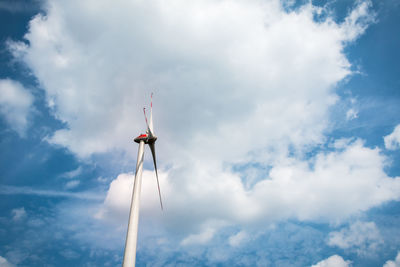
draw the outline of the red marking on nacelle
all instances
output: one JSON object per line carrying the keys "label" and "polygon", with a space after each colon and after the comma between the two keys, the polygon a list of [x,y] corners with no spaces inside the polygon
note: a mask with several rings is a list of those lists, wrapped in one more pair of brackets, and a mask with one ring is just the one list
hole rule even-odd
{"label": "red marking on nacelle", "polygon": [[149,136],[146,134],[141,134],[141,135],[136,138],[143,138]]}

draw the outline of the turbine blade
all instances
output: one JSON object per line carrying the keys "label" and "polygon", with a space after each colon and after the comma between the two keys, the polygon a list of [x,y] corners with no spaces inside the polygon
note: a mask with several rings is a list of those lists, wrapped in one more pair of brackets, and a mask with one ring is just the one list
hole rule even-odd
{"label": "turbine blade", "polygon": [[147,127],[147,133],[151,136],[153,136],[153,132],[151,130],[147,119],[146,112],[146,108],[143,108],[144,114],[145,119]]}
{"label": "turbine blade", "polygon": [[151,100],[150,111],[150,115],[148,128],[149,128],[152,134],[154,133],[153,129],[153,125],[152,112],[152,101],[153,93],[151,93]]}
{"label": "turbine blade", "polygon": [[160,187],[159,183],[157,167],[156,162],[155,147],[154,143],[149,143],[150,148],[152,153],[153,160],[156,174],[157,183],[159,196],[161,208],[163,211],[163,206],[162,201]]}

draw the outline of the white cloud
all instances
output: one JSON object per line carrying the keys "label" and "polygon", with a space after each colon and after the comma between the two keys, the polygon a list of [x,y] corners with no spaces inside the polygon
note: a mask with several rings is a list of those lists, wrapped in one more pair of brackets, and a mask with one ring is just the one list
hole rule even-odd
{"label": "white cloud", "polygon": [[374,222],[363,222],[357,221],[353,223],[347,228],[344,228],[337,232],[331,232],[329,235],[328,245],[332,246],[336,246],[343,249],[347,249],[352,248],[356,250],[358,254],[368,255],[376,251],[379,245],[383,243],[383,240],[381,236],[379,231]]}
{"label": "white cloud", "polygon": [[12,210],[11,212],[12,214],[12,220],[15,221],[19,221],[26,217],[26,212],[24,208],[25,207],[20,207],[22,208],[17,208]]}
{"label": "white cloud", "polygon": [[0,257],[0,267],[14,267],[15,265],[11,263],[5,258],[1,256]]}
{"label": "white cloud", "polygon": [[[134,176],[132,173],[123,173],[110,183],[110,186],[102,206],[96,215],[96,218],[115,221],[119,224],[126,219],[129,213],[129,209],[133,190]],[[143,170],[141,197],[140,202],[141,210],[141,214],[159,217],[160,212],[160,208],[157,185],[154,171]],[[165,208],[169,209],[169,199],[166,199],[166,194],[169,194],[169,187],[166,183],[166,173],[160,170],[159,175],[161,191],[164,201]]]}
{"label": "white cloud", "polygon": [[351,266],[351,261],[345,261],[341,256],[337,255],[333,255],[326,259],[321,261],[316,264],[311,266],[312,267],[346,267]]}
{"label": "white cloud", "polygon": [[354,138],[342,138],[334,140],[333,144],[330,145],[337,150],[345,149],[352,144],[355,140]]}
{"label": "white cloud", "polygon": [[65,186],[67,189],[71,189],[77,187],[80,183],[80,181],[78,180],[74,180],[67,182],[65,185]]}
{"label": "white cloud", "polygon": [[[8,44],[15,56],[28,65],[45,90],[48,104],[57,118],[69,125],[47,139],[51,143],[64,146],[83,158],[99,153],[123,150],[132,161],[137,153],[131,138],[145,130],[141,108],[151,89],[155,88],[154,107],[155,131],[158,136],[157,153],[166,212],[159,216],[156,186],[143,184],[142,215],[160,219],[167,229],[177,229],[193,238],[202,233],[207,237],[217,227],[207,226],[213,221],[245,225],[273,222],[290,218],[328,221],[344,219],[353,214],[400,197],[399,178],[392,179],[383,172],[385,159],[378,149],[367,148],[360,141],[350,142],[340,150],[319,153],[311,159],[305,159],[304,153],[325,142],[325,133],[329,125],[328,109],[339,100],[334,91],[335,86],[351,73],[351,65],[343,51],[347,44],[360,36],[375,18],[369,11],[370,1],[359,1],[343,23],[337,23],[328,15],[326,20],[317,22],[313,19],[315,12],[327,12],[308,4],[293,12],[286,12],[279,1],[174,1],[101,1],[94,6],[87,1],[48,2],[46,16],[39,15],[32,19],[26,38],[30,45],[16,42]],[[128,210],[133,179],[131,174],[121,174],[111,184],[98,218],[124,218]],[[246,167],[236,172],[231,171],[231,166],[250,163],[265,167],[265,173],[244,185]],[[144,180],[154,181],[154,173],[144,171]],[[350,196],[341,199],[338,195]],[[187,218],[184,222],[176,218]]]}
{"label": "white cloud", "polygon": [[[400,195],[400,178],[392,179],[384,173],[385,156],[381,155],[378,149],[372,149],[364,147],[362,141],[358,140],[349,145],[346,149],[327,153],[322,152],[307,161],[295,160],[288,160],[278,164],[272,168],[269,175],[271,179],[259,182],[255,187],[254,194],[257,198],[259,203],[269,203],[263,209],[267,217],[295,217],[301,220],[316,220],[320,219],[332,221],[341,220],[355,213],[369,209],[386,201],[397,200]],[[350,197],[338,198],[337,195],[345,195]]]}
{"label": "white cloud", "polygon": [[25,137],[28,124],[28,117],[32,109],[33,97],[30,92],[25,89],[19,82],[8,79],[0,79],[0,113],[5,119],[11,128],[17,132],[21,137]]}
{"label": "white cloud", "polygon": [[[204,230],[211,223],[217,221],[227,224],[237,224],[245,226],[263,225],[292,218],[305,221],[340,222],[353,215],[392,200],[398,200],[400,196],[400,178],[390,178],[382,171],[386,160],[377,148],[373,149],[364,147],[360,140],[356,140],[337,151],[317,153],[315,157],[305,161],[293,158],[288,158],[276,163],[271,169],[267,178],[259,181],[250,189],[246,189],[238,174],[220,170],[193,167],[195,171],[190,175],[191,179],[181,179],[189,174],[185,172],[177,174],[181,169],[173,169],[167,172],[160,171],[161,188],[166,210],[161,214],[159,210],[154,173],[150,171],[144,171],[142,202],[143,215],[149,216],[169,230],[174,231],[178,229],[180,233],[190,236]],[[126,218],[129,208],[133,179],[131,174],[121,174],[112,182],[103,206],[100,218]],[[348,230],[332,234],[331,245],[346,244],[370,249],[379,243],[379,233],[371,230],[374,225],[370,223],[357,223]],[[363,240],[360,236],[367,230],[370,235],[365,235]],[[337,195],[344,195],[349,197],[338,198]],[[176,218],[186,218],[181,220]]]}
{"label": "white cloud", "polygon": [[231,246],[236,247],[241,245],[247,241],[249,237],[249,236],[246,231],[240,231],[234,235],[230,236],[228,241]]}
{"label": "white cloud", "polygon": [[213,238],[215,231],[215,229],[209,228],[206,229],[200,233],[196,234],[192,234],[187,237],[183,240],[182,239],[181,245],[185,246],[189,245],[200,244],[204,244],[208,242]]}
{"label": "white cloud", "polygon": [[370,7],[372,6],[372,1],[358,1],[358,6],[352,10],[350,14],[346,17],[343,29],[344,33],[347,37],[347,41],[352,41],[359,37],[359,35],[363,33],[368,27],[371,23],[375,23],[375,15],[371,13]]}
{"label": "white cloud", "polygon": [[391,134],[388,135],[384,137],[384,142],[386,149],[393,150],[400,148],[400,125],[397,125]]}
{"label": "white cloud", "polygon": [[400,253],[399,251],[394,261],[392,260],[390,260],[386,261],[386,263],[382,266],[385,267],[399,267],[400,265]]}
{"label": "white cloud", "polygon": [[116,179],[111,182],[108,192],[104,201],[104,206],[95,217],[100,218],[114,218],[117,216],[119,219],[124,217],[129,209],[130,202],[133,189],[134,176],[131,174],[120,174]]}
{"label": "white cloud", "polygon": [[79,174],[80,176],[82,172],[82,168],[80,165],[79,167],[71,171],[65,173],[60,176],[70,179],[74,179],[78,178]]}
{"label": "white cloud", "polygon": [[348,120],[352,120],[358,118],[358,112],[353,108],[349,109],[346,113],[346,119]]}
{"label": "white cloud", "polygon": [[[367,13],[369,2],[361,2],[341,25],[329,19],[321,22],[312,21],[316,8],[309,4],[295,12],[286,13],[277,0],[248,3],[244,1],[205,1],[198,3],[176,0],[168,4],[158,1],[142,3],[121,1],[105,2],[97,7],[80,1],[52,2],[48,4],[46,16],[38,15],[31,22],[26,38],[30,44],[10,43],[10,50],[30,67],[46,91],[48,104],[54,107],[54,114],[68,124],[68,128],[58,131],[48,141],[63,145],[83,157],[116,149],[133,150],[129,144],[133,135],[145,130],[140,108],[143,104],[145,91],[156,87],[156,129],[165,142],[160,155],[165,159],[169,158],[166,152],[172,150],[197,150],[201,142],[204,151],[208,151],[216,142],[222,147],[216,157],[220,160],[225,157],[238,159],[259,146],[285,147],[290,143],[299,146],[321,142],[323,138],[322,133],[327,124],[326,112],[336,99],[332,89],[336,83],[351,73],[349,63],[342,51],[346,42],[353,40],[363,33],[372,16]],[[243,146],[231,149],[240,141]],[[244,129],[246,133],[239,133],[236,129]],[[225,138],[224,144],[219,143],[220,138]],[[259,140],[257,145],[249,140]]]}

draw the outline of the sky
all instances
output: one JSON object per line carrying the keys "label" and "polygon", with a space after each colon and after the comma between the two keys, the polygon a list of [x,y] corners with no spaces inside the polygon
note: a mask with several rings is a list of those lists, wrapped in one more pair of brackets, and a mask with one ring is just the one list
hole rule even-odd
{"label": "sky", "polygon": [[136,266],[400,266],[400,75],[400,16],[400,3],[395,0],[321,0],[307,1],[277,0],[125,1],[1,0],[0,9],[0,266],[120,266],[122,261],[138,146],[132,139],[146,130],[142,109],[150,106],[150,96],[153,91],[153,113],[157,160],[164,211],[160,209],[154,169],[149,149],[145,153]]}

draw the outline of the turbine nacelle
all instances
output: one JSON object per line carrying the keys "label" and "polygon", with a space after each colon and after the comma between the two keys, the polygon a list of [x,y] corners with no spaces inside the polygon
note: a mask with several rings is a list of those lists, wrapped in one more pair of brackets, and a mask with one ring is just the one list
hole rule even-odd
{"label": "turbine nacelle", "polygon": [[154,135],[150,136],[150,135],[146,133],[147,134],[142,134],[138,136],[135,139],[134,137],[134,141],[137,143],[140,143],[140,141],[144,141],[145,144],[151,144],[155,143],[155,142],[157,139],[158,138]]}

